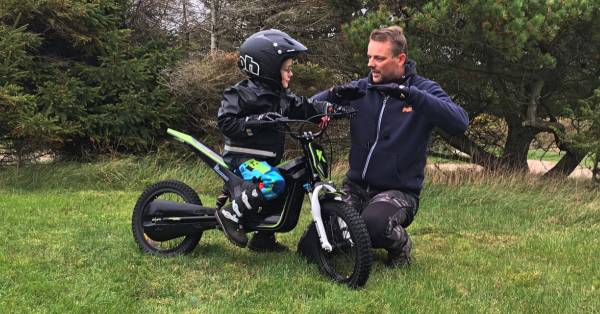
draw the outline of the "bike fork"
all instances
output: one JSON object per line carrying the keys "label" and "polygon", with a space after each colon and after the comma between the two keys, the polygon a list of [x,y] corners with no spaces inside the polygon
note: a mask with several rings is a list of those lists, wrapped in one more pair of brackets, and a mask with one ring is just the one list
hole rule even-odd
{"label": "bike fork", "polygon": [[316,184],[313,190],[308,192],[311,205],[311,213],[316,226],[321,246],[325,251],[330,252],[334,249],[333,248],[329,241],[328,241],[321,213],[321,206],[319,200],[319,194],[322,189],[326,189],[327,191],[333,193],[337,191],[333,186],[324,183]]}

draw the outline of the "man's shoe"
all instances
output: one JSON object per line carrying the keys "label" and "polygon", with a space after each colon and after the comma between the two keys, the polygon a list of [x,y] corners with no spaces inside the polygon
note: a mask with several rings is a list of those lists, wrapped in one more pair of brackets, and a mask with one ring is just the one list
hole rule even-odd
{"label": "man's shoe", "polygon": [[320,241],[317,232],[315,223],[313,221],[305,231],[301,237],[297,247],[297,253],[301,256],[305,258],[309,263],[316,263],[318,259]]}
{"label": "man's shoe", "polygon": [[277,242],[274,233],[268,232],[256,232],[248,244],[248,248],[253,251],[260,252],[284,252],[289,250],[288,247]]}
{"label": "man's shoe", "polygon": [[245,231],[241,228],[240,221],[240,217],[233,208],[232,204],[228,204],[219,210],[217,210],[215,216],[218,223],[230,242],[234,243],[233,244],[243,248],[247,246],[248,240]]}
{"label": "man's shoe", "polygon": [[399,245],[394,246],[388,249],[388,256],[385,265],[391,268],[400,267],[405,267],[411,265],[411,257],[412,243],[411,239],[407,237],[406,241]]}

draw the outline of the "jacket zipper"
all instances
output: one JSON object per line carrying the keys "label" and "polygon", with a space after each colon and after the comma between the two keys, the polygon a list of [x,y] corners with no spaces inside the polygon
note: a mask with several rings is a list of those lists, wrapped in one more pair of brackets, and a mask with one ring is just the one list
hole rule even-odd
{"label": "jacket zipper", "polygon": [[363,171],[362,176],[362,180],[365,180],[367,169],[373,152],[378,142],[381,124],[383,113],[385,109],[389,96],[385,96],[383,103],[382,108],[380,112],[377,127],[377,132],[375,141],[372,146],[367,157]]}

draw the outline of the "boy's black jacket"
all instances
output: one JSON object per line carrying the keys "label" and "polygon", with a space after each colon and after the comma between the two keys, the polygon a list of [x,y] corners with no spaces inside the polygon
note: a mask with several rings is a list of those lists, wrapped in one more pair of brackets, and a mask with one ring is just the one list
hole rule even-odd
{"label": "boy's black jacket", "polygon": [[305,119],[318,114],[327,112],[327,104],[319,101],[312,101],[307,98],[298,96],[287,89],[278,89],[255,79],[246,79],[225,90],[218,113],[218,126],[224,135],[225,141],[224,160],[235,168],[242,162],[251,158],[267,161],[272,165],[278,164],[282,157],[284,149],[285,134],[276,130],[269,126],[249,127],[245,121],[248,116],[270,112],[276,112],[291,119]]}

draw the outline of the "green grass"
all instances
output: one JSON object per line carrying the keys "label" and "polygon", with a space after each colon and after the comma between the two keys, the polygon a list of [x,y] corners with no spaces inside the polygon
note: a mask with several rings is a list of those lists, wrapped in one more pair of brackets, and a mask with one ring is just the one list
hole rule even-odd
{"label": "green grass", "polygon": [[305,210],[299,228],[278,237],[293,250],[282,254],[261,254],[231,246],[218,231],[205,232],[200,244],[191,255],[172,258],[160,258],[140,253],[134,242],[129,228],[132,207],[145,185],[160,179],[171,177],[182,179],[200,191],[205,205],[214,203],[213,195],[220,187],[219,181],[198,164],[170,159],[128,159],[91,164],[43,165],[18,169],[0,169],[0,228],[4,236],[0,249],[0,312],[120,312],[260,313],[272,312],[348,313],[449,312],[526,312],[575,313],[600,311],[600,194],[580,181],[538,181],[532,178],[429,175],[429,180],[423,192],[420,210],[409,230],[414,243],[414,264],[404,269],[389,269],[383,266],[384,252],[374,250],[376,259],[369,281],[363,290],[355,291],[331,282],[295,255],[295,246],[310,218]]}
{"label": "green grass", "polygon": [[[532,149],[528,151],[527,159],[532,160],[536,160],[547,161],[551,162],[556,163],[565,155],[565,151],[547,151],[539,149]],[[442,163],[465,163],[461,161],[452,160],[439,157],[428,157],[427,162],[429,164]],[[580,162],[580,166],[585,167],[592,168],[593,162],[589,156]]]}
{"label": "green grass", "polygon": [[550,161],[555,163],[559,161],[565,154],[565,152],[548,151],[537,149],[533,149],[528,151],[528,159],[537,160]]}
{"label": "green grass", "polygon": [[[538,149],[528,150],[528,159],[535,160],[549,161],[555,163],[559,162],[560,159],[564,157],[565,153],[564,151],[547,151]],[[593,167],[593,162],[592,157],[588,155],[587,157],[583,159],[579,165],[582,167],[591,168]]]}

